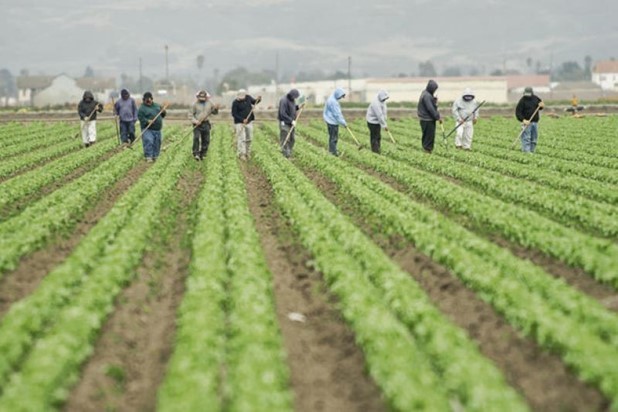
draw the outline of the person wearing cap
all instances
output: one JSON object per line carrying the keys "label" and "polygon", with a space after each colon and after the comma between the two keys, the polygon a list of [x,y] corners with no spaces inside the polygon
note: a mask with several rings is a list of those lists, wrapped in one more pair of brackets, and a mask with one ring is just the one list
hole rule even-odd
{"label": "person wearing cap", "polygon": [[436,121],[442,123],[443,121],[438,110],[438,103],[435,93],[438,88],[438,84],[433,80],[429,80],[425,90],[421,93],[417,107],[417,114],[422,132],[422,146],[425,152],[429,154],[433,151],[435,139]]}
{"label": "person wearing cap", "polygon": [[103,105],[94,99],[94,94],[90,91],[85,91],[81,100],[78,105],[77,111],[81,121],[81,130],[82,140],[85,147],[88,147],[96,142],[97,135],[96,124],[97,112],[100,113],[103,109]]}
{"label": "person wearing cap", "polygon": [[346,91],[342,88],[336,88],[326,101],[323,111],[323,119],[327,126],[327,130],[329,137],[328,149],[331,154],[335,156],[339,156],[337,148],[339,124],[347,128],[347,124],[342,112],[339,100],[343,99],[346,95]]}
{"label": "person wearing cap", "polygon": [[253,122],[255,119],[254,112],[254,106],[258,104],[261,100],[261,96],[254,98],[250,95],[248,95],[245,89],[240,89],[237,94],[236,98],[232,104],[231,113],[233,118],[237,142],[237,154],[241,160],[247,160],[250,154],[250,145],[252,140],[253,130]]}
{"label": "person wearing cap", "polygon": [[295,143],[295,136],[296,116],[299,108],[295,101],[300,97],[300,92],[296,89],[291,89],[287,94],[280,99],[278,109],[278,117],[280,133],[280,144],[283,155],[287,158],[291,157],[293,148]]}
{"label": "person wearing cap", "polygon": [[126,144],[131,143],[135,140],[135,123],[137,120],[137,106],[135,101],[127,89],[122,89],[120,94],[122,98],[115,102],[114,107],[114,111],[119,120],[119,125],[121,142]]}
{"label": "person wearing cap", "polygon": [[151,92],[146,92],[143,96],[142,103],[138,110],[137,116],[140,124],[142,135],[142,142],[145,159],[148,162],[153,162],[159,157],[162,138],[163,119],[166,115],[166,110],[153,101],[153,96]]}
{"label": "person wearing cap", "polygon": [[473,137],[473,127],[477,122],[479,114],[473,91],[469,88],[466,88],[463,93],[462,96],[454,101],[452,107],[452,113],[455,121],[459,126],[456,130],[455,145],[457,149],[471,150],[471,146]]}
{"label": "person wearing cap", "polygon": [[380,154],[381,149],[381,130],[383,129],[388,132],[387,121],[387,110],[386,101],[389,97],[388,93],[384,90],[380,90],[372,101],[368,107],[366,114],[366,120],[370,135],[370,143],[372,152]]}
{"label": "person wearing cap", "polygon": [[540,110],[543,110],[544,106],[543,102],[538,96],[534,95],[532,87],[526,87],[523,94],[516,107],[515,116],[522,124],[521,142],[522,146],[522,151],[528,153],[534,153],[538,140],[538,123],[540,119]]}
{"label": "person wearing cap", "polygon": [[210,94],[205,90],[201,90],[196,93],[196,100],[190,108],[188,113],[189,119],[193,125],[193,141],[192,152],[193,156],[197,161],[201,161],[206,156],[210,142],[211,124],[209,120],[211,115],[217,115],[220,108],[219,104],[214,104],[209,100]]}

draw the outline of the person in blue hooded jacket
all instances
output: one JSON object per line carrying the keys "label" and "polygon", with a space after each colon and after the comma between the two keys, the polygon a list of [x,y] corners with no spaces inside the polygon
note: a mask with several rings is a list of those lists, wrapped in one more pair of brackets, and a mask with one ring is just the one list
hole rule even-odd
{"label": "person in blue hooded jacket", "polygon": [[422,146],[426,153],[430,154],[433,150],[434,146],[436,127],[436,121],[442,123],[443,121],[439,115],[437,98],[434,94],[438,88],[438,84],[433,80],[429,80],[425,90],[421,94],[417,108],[417,115],[419,119],[422,132]]}
{"label": "person in blue hooded jacket", "polygon": [[329,152],[336,156],[340,156],[337,149],[338,137],[339,124],[347,128],[347,124],[341,110],[339,100],[345,97],[346,91],[341,88],[336,88],[334,92],[328,98],[324,107],[323,118],[326,123],[329,137]]}

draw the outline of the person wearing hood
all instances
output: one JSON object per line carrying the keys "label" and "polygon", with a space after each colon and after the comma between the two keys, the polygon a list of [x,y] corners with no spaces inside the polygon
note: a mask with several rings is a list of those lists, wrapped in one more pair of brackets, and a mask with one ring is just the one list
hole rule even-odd
{"label": "person wearing hood", "polygon": [[283,155],[287,158],[291,156],[295,141],[295,132],[297,112],[299,107],[296,103],[296,99],[300,98],[300,92],[296,89],[291,89],[287,94],[280,99],[278,109],[278,117],[280,133],[280,144]]}
{"label": "person wearing hood", "polygon": [[166,110],[153,101],[153,96],[151,92],[146,92],[143,96],[143,102],[140,106],[137,114],[142,133],[142,142],[145,159],[148,163],[156,160],[160,153],[162,138],[162,133],[163,119],[166,115]]}
{"label": "person wearing hood", "polygon": [[434,94],[438,88],[438,84],[433,80],[429,80],[425,90],[421,93],[417,108],[417,115],[419,119],[422,132],[422,146],[426,153],[430,153],[433,151],[435,138],[436,125],[436,121],[442,123],[443,121],[439,115],[437,98]]}
{"label": "person wearing hood", "polygon": [[381,139],[381,130],[383,129],[388,132],[387,121],[387,112],[386,101],[389,97],[388,93],[384,90],[380,90],[370,104],[366,113],[366,118],[367,124],[370,134],[370,140],[371,150],[375,153],[380,153]]}
{"label": "person wearing hood", "polygon": [[137,106],[135,101],[127,89],[122,89],[120,93],[121,99],[115,102],[114,107],[115,116],[118,116],[121,142],[127,144],[132,143],[135,139],[135,123],[137,120]]}
{"label": "person wearing hood", "polygon": [[526,87],[523,94],[516,107],[516,117],[522,124],[522,132],[521,137],[522,151],[528,153],[534,153],[538,139],[538,123],[540,119],[540,115],[539,111],[544,108],[544,103],[538,96],[534,95],[532,87]]}
{"label": "person wearing hood", "polygon": [[471,150],[471,147],[473,135],[473,127],[477,122],[479,111],[475,110],[477,106],[474,93],[470,88],[466,88],[463,93],[462,96],[454,101],[452,107],[452,112],[455,122],[460,126],[456,129],[455,144],[457,149]]}
{"label": "person wearing hood", "polygon": [[248,95],[245,89],[239,89],[236,99],[232,103],[231,113],[234,120],[234,124],[237,142],[237,154],[241,160],[247,160],[250,154],[250,149],[253,133],[253,121],[255,120],[254,111],[254,106],[258,104],[261,100],[261,95],[255,98],[250,95]]}
{"label": "person wearing hood", "polygon": [[81,121],[81,130],[82,140],[85,147],[88,147],[96,142],[97,133],[96,130],[96,122],[97,112],[99,113],[103,111],[103,105],[94,99],[94,94],[90,91],[85,91],[82,100],[79,102],[77,110]]}
{"label": "person wearing hood", "polygon": [[203,160],[207,153],[210,142],[211,124],[209,120],[212,115],[216,115],[221,107],[219,104],[213,104],[210,100],[210,94],[205,90],[201,90],[196,93],[196,100],[190,108],[188,113],[189,119],[193,125],[193,140],[192,153],[194,158],[198,161]]}
{"label": "person wearing hood", "polygon": [[339,156],[337,148],[339,124],[347,128],[347,124],[341,110],[341,107],[339,101],[346,96],[346,91],[341,88],[336,88],[334,92],[330,95],[325,104],[323,112],[323,118],[326,124],[329,137],[329,141],[328,148],[330,153],[335,156]]}

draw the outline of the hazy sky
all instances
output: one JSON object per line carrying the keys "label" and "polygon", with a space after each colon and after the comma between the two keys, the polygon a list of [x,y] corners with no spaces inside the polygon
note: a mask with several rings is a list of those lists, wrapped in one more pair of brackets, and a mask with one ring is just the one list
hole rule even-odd
{"label": "hazy sky", "polygon": [[278,52],[280,72],[320,69],[328,73],[338,70],[347,72],[347,59],[352,58],[352,76],[418,73],[418,62],[431,59],[439,71],[449,66],[475,67],[487,73],[497,68],[524,69],[528,57],[546,66],[576,59],[583,67],[584,55],[589,54],[594,60],[618,57],[618,0],[569,1],[565,0],[527,0],[509,1],[487,0],[319,0],[305,1],[283,0],[184,0],[180,1],[166,0],[0,0],[0,68],[7,68],[16,76],[23,67],[32,73],[82,75],[89,64],[97,74],[116,76],[123,72],[136,77],[141,56],[145,75],[161,79],[165,74],[165,44],[169,46],[169,74],[197,73],[196,56],[205,55],[204,74],[211,75],[216,68],[223,73],[240,65],[253,70],[274,69]]}

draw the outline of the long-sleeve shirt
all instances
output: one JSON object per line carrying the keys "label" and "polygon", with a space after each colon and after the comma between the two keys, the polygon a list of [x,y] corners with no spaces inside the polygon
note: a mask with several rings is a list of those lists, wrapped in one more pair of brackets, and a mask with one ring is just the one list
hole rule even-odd
{"label": "long-sleeve shirt", "polygon": [[121,121],[128,122],[133,122],[137,121],[137,106],[134,99],[130,97],[126,99],[121,98],[115,102],[114,107],[115,114],[118,116]]}
{"label": "long-sleeve shirt", "polygon": [[372,101],[369,106],[366,113],[366,121],[371,124],[380,124],[382,128],[387,128],[387,109],[385,101],[389,98],[387,92],[382,90],[376,96]]}
{"label": "long-sleeve shirt", "polygon": [[337,88],[326,101],[323,112],[323,118],[326,123],[332,125],[339,125],[348,126],[343,115],[339,101],[345,94],[345,91],[341,88]]}

